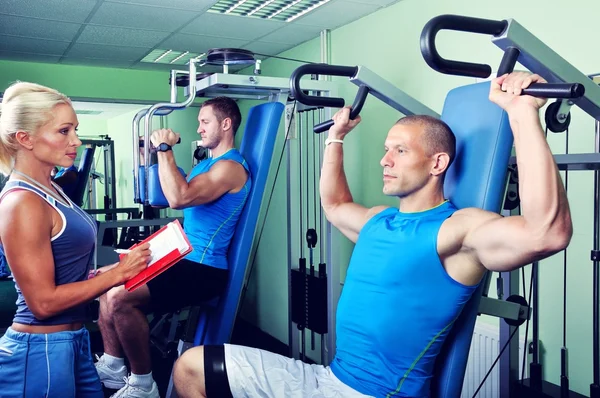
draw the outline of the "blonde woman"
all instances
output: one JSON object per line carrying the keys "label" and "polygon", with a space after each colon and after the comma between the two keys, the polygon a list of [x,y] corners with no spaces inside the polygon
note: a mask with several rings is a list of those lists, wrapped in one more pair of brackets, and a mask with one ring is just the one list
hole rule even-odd
{"label": "blonde woman", "polygon": [[9,179],[0,194],[0,246],[4,252],[13,275],[18,296],[16,313],[12,324],[0,341],[0,389],[2,397],[103,397],[101,384],[92,360],[88,333],[83,325],[88,319],[88,303],[113,287],[120,285],[145,268],[150,256],[149,246],[145,245],[135,250],[109,270],[89,280],[88,275],[94,254],[97,231],[95,220],[71,202],[58,185],[52,182],[51,173],[55,166],[68,167],[72,166],[81,142],[76,133],[78,121],[69,99],[55,90],[32,83],[16,82],[5,91],[0,110],[0,173],[8,175]]}

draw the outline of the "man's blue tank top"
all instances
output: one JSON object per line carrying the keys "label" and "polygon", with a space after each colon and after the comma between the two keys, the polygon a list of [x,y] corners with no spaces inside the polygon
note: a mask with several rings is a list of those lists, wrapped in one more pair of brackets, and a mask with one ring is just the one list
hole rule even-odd
{"label": "man's blue tank top", "polygon": [[227,252],[240,215],[250,191],[252,183],[248,164],[238,150],[234,148],[218,157],[205,159],[194,167],[187,178],[188,182],[200,174],[207,172],[217,162],[221,160],[230,160],[241,164],[248,173],[248,178],[242,189],[235,193],[227,193],[212,202],[184,209],[184,230],[187,235],[194,250],[185,257],[189,260],[195,262],[222,269],[228,269]]}
{"label": "man's blue tank top", "polygon": [[[51,238],[51,246],[55,270],[55,284],[59,285],[86,280],[93,263],[97,232],[97,225],[94,219],[71,201],[65,195],[61,195],[69,205],[67,206],[28,182],[17,180],[10,180],[0,194],[0,200],[12,190],[18,189],[31,191],[43,198],[61,217],[63,226],[61,231]],[[87,303],[73,307],[52,317],[42,320],[37,319],[28,307],[17,281],[15,279],[15,285],[17,293],[17,309],[13,322],[22,324],[35,325],[55,325],[87,321]],[[59,186],[53,185],[59,190]]]}
{"label": "man's blue tank top", "polygon": [[348,268],[347,275],[337,309],[336,330],[337,336],[336,355],[331,365],[332,372],[343,382],[363,394],[379,397],[428,397],[435,360],[446,337],[464,305],[470,298],[477,286],[466,286],[452,279],[444,269],[437,252],[437,239],[441,224],[456,211],[455,205],[447,201],[435,208],[415,213],[402,213],[396,208],[386,209],[370,219],[361,230]]}

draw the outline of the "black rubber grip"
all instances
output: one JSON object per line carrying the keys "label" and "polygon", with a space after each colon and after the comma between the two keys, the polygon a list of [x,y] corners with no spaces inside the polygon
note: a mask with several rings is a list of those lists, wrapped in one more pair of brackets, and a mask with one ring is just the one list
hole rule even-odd
{"label": "black rubber grip", "polygon": [[492,69],[489,65],[449,60],[442,58],[437,50],[435,42],[437,33],[441,30],[450,30],[498,36],[508,27],[508,22],[504,20],[500,21],[453,15],[440,15],[430,20],[425,26],[422,31],[420,41],[421,52],[425,60],[429,66],[440,73],[463,76],[486,78],[491,74]]}
{"label": "black rubber grip", "polygon": [[298,102],[306,105],[342,108],[345,104],[344,99],[340,98],[319,96],[311,96],[304,93],[300,86],[300,79],[304,76],[313,74],[327,76],[333,76],[352,77],[356,74],[358,67],[353,67],[323,64],[305,64],[294,70],[290,78],[290,87],[292,95]]}
{"label": "black rubber grip", "polygon": [[[350,112],[349,119],[353,120],[359,115],[363,107],[369,92],[369,88],[365,85],[361,85],[359,88]],[[316,133],[321,133],[328,130],[333,126],[334,122],[332,119],[314,126],[312,130]]]}
{"label": "black rubber grip", "polygon": [[528,95],[536,97],[545,98],[577,99],[585,95],[585,87],[579,83],[534,83],[527,88],[522,90],[522,95]]}

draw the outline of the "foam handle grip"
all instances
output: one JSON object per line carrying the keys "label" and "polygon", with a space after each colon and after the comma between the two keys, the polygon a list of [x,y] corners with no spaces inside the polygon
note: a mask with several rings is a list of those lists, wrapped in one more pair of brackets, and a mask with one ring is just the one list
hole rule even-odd
{"label": "foam handle grip", "polygon": [[314,133],[321,133],[327,131],[334,125],[334,121],[331,119],[324,122],[315,125],[313,129]]}
{"label": "foam handle grip", "polygon": [[582,97],[585,93],[585,87],[579,83],[534,83],[527,88],[522,90],[522,95],[528,95],[543,98],[552,98],[575,99]]}
{"label": "foam handle grip", "polygon": [[[359,88],[350,112],[349,119],[354,120],[358,116],[364,106],[365,102],[370,90],[368,86],[362,84]],[[330,129],[334,125],[334,121],[332,119],[314,126],[312,130],[316,133],[321,133]]]}

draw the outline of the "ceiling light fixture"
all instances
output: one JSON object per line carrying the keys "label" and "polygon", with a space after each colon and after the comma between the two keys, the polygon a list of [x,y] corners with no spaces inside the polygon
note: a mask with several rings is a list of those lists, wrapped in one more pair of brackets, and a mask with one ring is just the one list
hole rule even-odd
{"label": "ceiling light fixture", "polygon": [[249,0],[239,0],[239,1],[227,9],[224,13],[227,14],[231,12],[241,5],[248,1]]}
{"label": "ceiling light fixture", "polygon": [[290,22],[306,14],[327,3],[332,0],[218,0],[208,11],[208,12],[269,20],[273,21]]}
{"label": "ceiling light fixture", "polygon": [[184,52],[175,58],[171,61],[168,63],[172,64],[174,63],[186,55],[189,54],[189,51],[186,51]]}
{"label": "ceiling light fixture", "polygon": [[274,13],[267,16],[267,19],[270,19],[299,3],[304,0],[294,0],[293,2],[288,4],[284,7],[280,9]]}
{"label": "ceiling light fixture", "polygon": [[154,49],[144,56],[144,57],[140,62],[144,63],[161,64],[183,65],[187,64],[190,59],[201,56],[206,54],[195,53],[188,51],[183,51],[168,49],[170,50],[160,49]]}
{"label": "ceiling light fixture", "polygon": [[293,15],[286,19],[286,22],[290,22],[306,14],[327,3],[332,0],[323,0],[318,3],[313,5],[297,14]]}
{"label": "ceiling light fixture", "polygon": [[155,63],[159,62],[159,61],[167,55],[173,51],[170,49],[169,49],[154,60]]}
{"label": "ceiling light fixture", "polygon": [[250,12],[246,15],[248,16],[251,16],[262,9],[277,0],[269,0],[264,3],[260,4],[257,8],[255,8]]}

